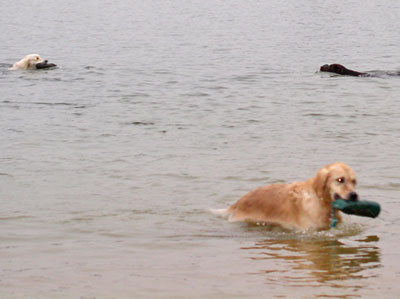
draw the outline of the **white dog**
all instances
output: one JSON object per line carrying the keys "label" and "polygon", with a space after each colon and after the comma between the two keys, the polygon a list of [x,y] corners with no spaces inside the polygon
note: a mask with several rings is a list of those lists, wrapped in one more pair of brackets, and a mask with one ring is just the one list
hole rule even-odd
{"label": "white dog", "polygon": [[48,61],[41,58],[40,55],[36,54],[29,54],[19,61],[13,64],[13,66],[8,70],[27,70],[42,69],[51,67],[55,67],[56,65],[52,63],[48,63]]}

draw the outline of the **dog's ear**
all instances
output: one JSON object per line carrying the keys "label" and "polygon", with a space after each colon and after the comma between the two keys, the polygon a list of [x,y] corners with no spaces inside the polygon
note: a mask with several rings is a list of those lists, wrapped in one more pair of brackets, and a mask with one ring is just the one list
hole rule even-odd
{"label": "dog's ear", "polygon": [[317,172],[316,176],[314,178],[313,184],[313,188],[317,194],[318,198],[323,199],[328,191],[327,188],[327,184],[330,176],[330,172],[328,166],[325,166]]}

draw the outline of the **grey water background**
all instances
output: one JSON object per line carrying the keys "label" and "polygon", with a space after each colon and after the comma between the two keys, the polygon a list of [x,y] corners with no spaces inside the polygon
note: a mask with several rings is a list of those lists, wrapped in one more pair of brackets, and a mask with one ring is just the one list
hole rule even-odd
{"label": "grey water background", "polygon": [[[358,71],[400,71],[400,2],[396,1],[101,1],[1,1],[0,41],[0,298],[226,298],[394,298],[400,296],[399,217],[400,77],[384,75],[365,78],[345,77],[319,73],[319,65],[338,62]],[[337,229],[323,232],[296,232],[229,222],[209,212],[209,208],[226,208],[247,192],[261,185],[302,180],[312,177],[320,167],[336,161],[348,163],[358,174],[358,191],[362,199],[379,201],[383,209],[377,220],[345,215],[345,223]],[[59,67],[53,70],[35,71],[7,71],[10,65],[30,53],[38,53]]]}

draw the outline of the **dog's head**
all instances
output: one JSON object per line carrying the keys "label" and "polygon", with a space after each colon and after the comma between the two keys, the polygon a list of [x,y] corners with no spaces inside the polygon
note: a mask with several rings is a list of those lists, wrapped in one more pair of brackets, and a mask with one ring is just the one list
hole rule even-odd
{"label": "dog's head", "polygon": [[30,54],[26,56],[22,59],[22,60],[26,66],[27,69],[36,69],[36,65],[39,64],[43,63],[46,61],[39,56],[41,55],[35,54]]}
{"label": "dog's head", "polygon": [[353,201],[358,201],[358,195],[355,191],[357,180],[355,172],[348,166],[343,163],[335,163],[326,166],[319,170],[316,175],[313,179],[313,187],[318,197],[322,200],[330,202],[337,199],[341,199]]}
{"label": "dog's head", "polygon": [[30,54],[25,56],[22,60],[18,61],[14,66],[15,69],[29,69],[27,70],[42,69],[51,67],[55,67],[56,65],[51,63],[47,63],[49,62],[40,57],[40,55],[36,54]]}
{"label": "dog's head", "polygon": [[331,72],[343,75],[346,74],[346,69],[343,65],[339,64],[332,64],[330,65],[326,64],[320,67],[320,71],[325,72]]}

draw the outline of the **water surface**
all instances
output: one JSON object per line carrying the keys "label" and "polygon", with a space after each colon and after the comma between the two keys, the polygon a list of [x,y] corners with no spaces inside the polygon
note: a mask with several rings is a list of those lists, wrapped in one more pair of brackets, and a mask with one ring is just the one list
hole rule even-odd
{"label": "water surface", "polygon": [[[334,76],[317,72],[322,63],[339,63],[359,71],[400,71],[398,22],[400,11],[399,1],[297,2],[250,1],[234,3],[223,1],[43,1],[27,4],[23,1],[13,1],[2,7],[0,62],[0,199],[2,208],[0,212],[0,296],[6,298],[244,298],[276,297],[325,298],[393,298],[399,295],[400,261],[398,252],[400,221],[397,195],[400,184],[399,160],[400,134],[400,78],[393,76],[362,78]],[[309,179],[320,167],[336,161],[346,162],[357,172],[361,199],[380,201],[383,210],[376,220],[347,215],[344,225],[328,232],[291,232],[269,227],[231,223],[210,213],[207,209],[227,207],[248,191],[265,184]],[[60,67],[52,70],[9,72],[7,67],[29,53],[38,53]]]}

